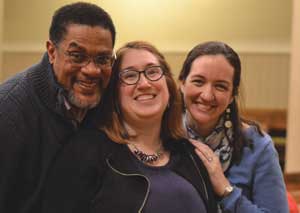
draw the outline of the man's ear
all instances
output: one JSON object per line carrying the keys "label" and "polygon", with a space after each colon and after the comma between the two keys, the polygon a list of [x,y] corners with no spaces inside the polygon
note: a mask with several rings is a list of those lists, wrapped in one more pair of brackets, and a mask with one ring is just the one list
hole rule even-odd
{"label": "man's ear", "polygon": [[46,46],[49,59],[50,64],[53,64],[55,60],[56,54],[56,48],[53,42],[49,40],[46,42]]}

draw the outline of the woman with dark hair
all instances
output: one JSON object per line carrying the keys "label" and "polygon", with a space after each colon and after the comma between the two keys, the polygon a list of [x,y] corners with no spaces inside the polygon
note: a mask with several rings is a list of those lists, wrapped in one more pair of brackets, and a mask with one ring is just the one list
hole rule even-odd
{"label": "woman with dark hair", "polygon": [[240,117],[239,110],[237,102],[241,77],[241,63],[238,54],[230,47],[226,44],[221,42],[207,42],[198,45],[191,50],[187,56],[179,76],[180,84],[180,89],[182,93],[185,105],[184,110],[184,124],[187,134],[195,148],[196,152],[203,162],[208,171],[215,193],[218,197],[220,206],[225,212],[253,213],[264,212],[279,212],[284,213],[288,212],[285,186],[278,160],[278,156],[270,136],[263,132],[255,122],[244,119]]}
{"label": "woman with dark hair", "polygon": [[162,213],[169,212],[176,213],[217,212],[217,204],[207,172],[203,164],[196,154],[192,145],[185,139],[182,127],[180,95],[169,67],[163,56],[155,47],[148,43],[139,41],[128,43],[117,51],[117,58],[114,63],[111,80],[104,98],[104,114],[102,110],[100,130],[88,130],[82,131],[69,142],[59,156],[50,174],[44,191],[43,204],[44,212],[82,213],[93,212],[97,213],[116,212],[149,212]]}

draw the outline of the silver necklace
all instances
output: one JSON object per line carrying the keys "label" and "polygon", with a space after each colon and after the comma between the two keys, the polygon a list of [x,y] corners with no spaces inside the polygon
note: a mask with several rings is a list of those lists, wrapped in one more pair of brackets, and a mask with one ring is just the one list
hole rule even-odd
{"label": "silver necklace", "polygon": [[163,154],[162,146],[155,152],[157,153],[151,154],[147,154],[139,149],[138,149],[136,145],[132,143],[128,144],[131,145],[132,145],[134,149],[133,152],[136,157],[142,162],[145,163],[152,164],[160,158]]}

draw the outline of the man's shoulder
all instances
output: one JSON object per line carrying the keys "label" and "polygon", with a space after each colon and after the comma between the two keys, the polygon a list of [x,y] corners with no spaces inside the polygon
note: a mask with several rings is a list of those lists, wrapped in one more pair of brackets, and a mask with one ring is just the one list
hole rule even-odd
{"label": "man's shoulder", "polygon": [[2,119],[6,118],[14,122],[21,120],[21,119],[37,113],[36,101],[37,94],[34,88],[33,82],[30,78],[30,74],[34,69],[35,66],[33,66],[17,74],[6,81],[0,85],[0,115]]}
{"label": "man's shoulder", "polygon": [[36,75],[41,72],[41,69],[45,69],[46,64],[45,63],[46,59],[42,59],[42,61],[38,63],[33,65],[9,78],[9,79],[4,82],[0,84],[0,104],[2,104],[2,102],[8,101],[12,98],[13,99],[17,97],[18,99],[22,99],[26,100],[28,97],[27,98],[26,94],[31,96],[34,89],[33,83],[34,84],[33,72],[35,76]]}
{"label": "man's shoulder", "polygon": [[20,100],[24,101],[28,100],[28,96],[32,96],[35,89],[33,88],[35,88],[34,84],[38,84],[36,82],[37,77],[39,78],[38,80],[42,78],[46,78],[43,73],[47,73],[42,70],[45,70],[47,65],[47,60],[48,60],[45,55],[41,61],[16,74],[1,84],[0,85],[0,104],[2,105],[3,102],[8,102],[14,99]]}
{"label": "man's shoulder", "polygon": [[28,101],[28,95],[29,97],[31,92],[32,94],[32,88],[31,82],[27,80],[27,78],[28,70],[22,72],[17,74],[13,77],[9,79],[2,84],[0,86],[0,112],[3,107],[7,106],[11,107],[13,107],[9,105],[17,105],[21,104],[22,105],[24,101]]}

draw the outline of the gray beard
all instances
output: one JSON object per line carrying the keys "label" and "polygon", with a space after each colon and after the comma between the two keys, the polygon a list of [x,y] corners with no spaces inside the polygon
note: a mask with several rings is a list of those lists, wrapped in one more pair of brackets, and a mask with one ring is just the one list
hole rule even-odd
{"label": "gray beard", "polygon": [[92,102],[90,101],[83,101],[79,98],[77,98],[72,90],[68,92],[68,99],[69,103],[80,109],[84,109],[88,110],[96,107],[99,103],[101,99],[101,95],[100,94],[98,95],[96,100]]}

